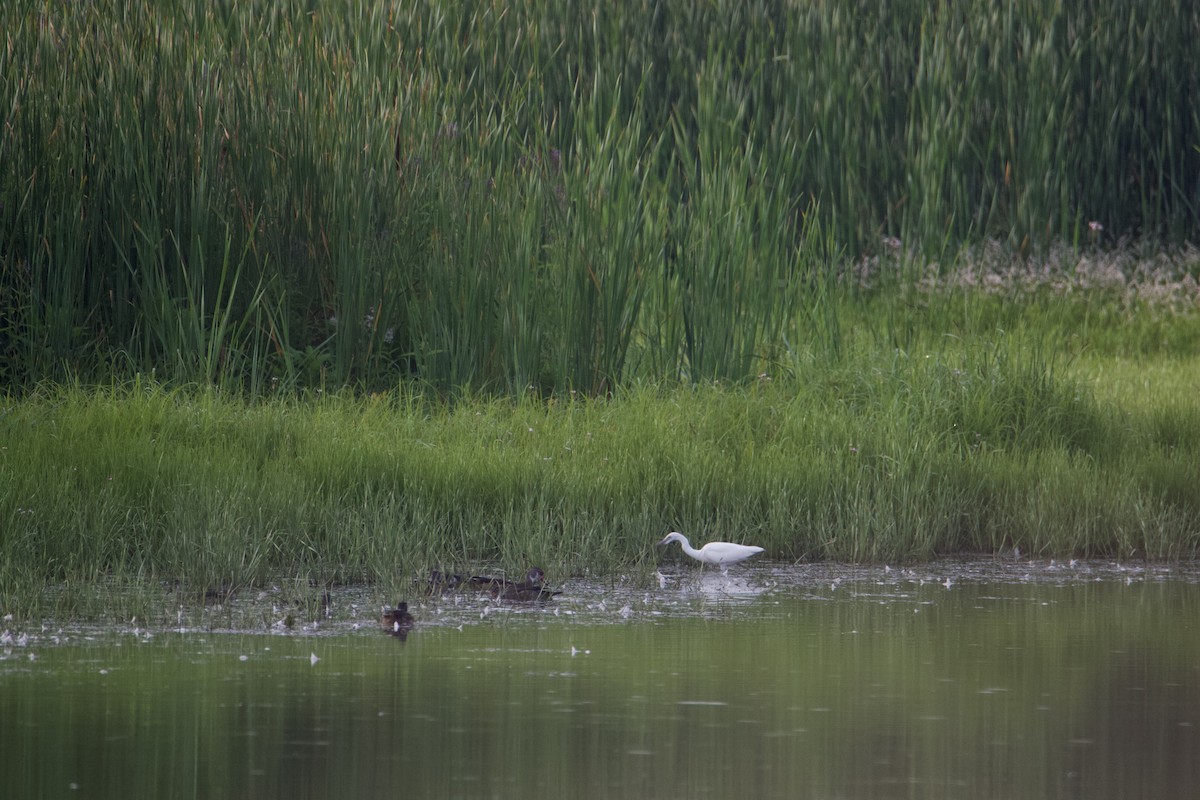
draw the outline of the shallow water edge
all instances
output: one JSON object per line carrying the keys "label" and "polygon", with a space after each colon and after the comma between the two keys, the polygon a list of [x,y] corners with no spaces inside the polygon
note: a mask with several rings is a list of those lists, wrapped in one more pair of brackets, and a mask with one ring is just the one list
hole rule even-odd
{"label": "shallow water edge", "polygon": [[562,595],[547,603],[503,603],[473,594],[407,598],[417,623],[403,640],[385,633],[370,589],[349,586],[331,593],[330,616],[295,613],[291,629],[278,620],[270,589],[213,606],[182,607],[160,626],[137,622],[9,627],[0,650],[0,754],[16,796],[206,795],[271,797],[390,796],[498,797],[531,795],[697,797],[1055,797],[1117,798],[1186,796],[1200,777],[1200,670],[1200,565],[986,560],[948,560],[908,568],[749,564],[724,575],[682,564],[642,581],[567,581]]}

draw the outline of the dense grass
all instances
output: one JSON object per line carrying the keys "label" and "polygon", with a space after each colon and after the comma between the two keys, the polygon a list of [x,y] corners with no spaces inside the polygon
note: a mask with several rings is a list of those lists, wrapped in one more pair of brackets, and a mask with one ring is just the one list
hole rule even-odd
{"label": "dense grass", "polygon": [[413,378],[441,391],[606,393],[623,382],[744,378],[779,369],[794,342],[817,342],[836,353],[845,324],[826,299],[844,265],[878,253],[896,236],[912,257],[951,263],[961,247],[994,240],[1019,257],[1059,241],[1081,249],[1124,239],[1194,239],[1200,186],[1200,52],[1197,7],[1182,3],[889,3],[871,11],[854,2],[674,2],[543,4],[378,3],[350,11],[342,3],[69,3],[17,1],[0,8],[0,378],[8,385],[150,373],[168,382],[212,384],[262,395],[272,388],[388,387]]}
{"label": "dense grass", "polygon": [[742,389],[641,387],[607,399],[432,402],[407,394],[334,395],[253,403],[215,391],[169,391],[145,382],[106,392],[52,388],[4,405],[0,419],[0,607],[29,607],[45,581],[68,586],[100,580],[181,580],[189,587],[254,584],[284,574],[324,581],[398,581],[434,566],[498,565],[514,570],[539,562],[556,577],[650,568],[656,539],[670,529],[764,545],[772,558],[907,561],[958,551],[1160,559],[1194,557],[1200,544],[1200,407],[1192,400],[1161,404],[1108,383],[1104,398],[1034,355],[950,348],[932,353],[853,351],[841,368],[812,372],[807,383],[764,382]]}

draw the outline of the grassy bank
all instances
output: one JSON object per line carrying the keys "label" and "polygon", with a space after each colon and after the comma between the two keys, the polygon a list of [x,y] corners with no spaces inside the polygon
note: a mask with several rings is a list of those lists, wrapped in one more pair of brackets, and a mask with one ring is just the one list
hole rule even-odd
{"label": "grassy bank", "polygon": [[552,577],[649,569],[658,556],[653,543],[667,530],[761,544],[771,558],[903,561],[962,551],[1045,556],[1092,555],[1152,559],[1194,557],[1200,544],[1200,410],[1196,361],[1155,360],[1155,368],[1193,399],[1147,394],[1143,361],[1135,371],[1114,360],[1084,361],[1075,370],[1098,377],[1096,389],[1029,353],[999,346],[990,351],[923,353],[857,351],[841,366],[810,370],[804,383],[767,381],[740,388],[635,388],[607,400],[467,400],[448,405],[394,392],[357,397],[345,393],[254,403],[212,391],[168,391],[147,382],[114,390],[44,389],[32,397],[5,403],[0,416],[0,607],[23,608],[39,602],[40,587],[126,580],[181,581],[194,592],[218,584],[251,585],[284,574],[316,581],[370,581],[393,586],[432,567],[544,565]]}

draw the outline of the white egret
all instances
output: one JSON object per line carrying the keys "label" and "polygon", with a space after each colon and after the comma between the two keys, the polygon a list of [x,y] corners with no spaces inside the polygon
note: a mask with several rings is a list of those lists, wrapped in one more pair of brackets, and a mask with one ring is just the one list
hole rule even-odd
{"label": "white egret", "polygon": [[724,542],[709,542],[698,550],[692,547],[686,536],[678,532],[671,532],[658,543],[661,547],[677,540],[680,544],[684,553],[704,564],[716,565],[726,574],[730,565],[740,562],[757,554],[763,552],[763,548]]}

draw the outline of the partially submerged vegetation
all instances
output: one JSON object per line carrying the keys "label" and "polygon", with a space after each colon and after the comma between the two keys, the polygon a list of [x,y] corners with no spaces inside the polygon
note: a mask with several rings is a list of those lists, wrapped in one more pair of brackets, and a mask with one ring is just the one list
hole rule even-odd
{"label": "partially submerged vegetation", "polygon": [[[614,15],[599,4],[345,6],[318,2],[306,13],[278,3],[206,4],[6,3],[0,13],[0,381],[0,609],[36,606],[41,585],[109,580],[181,581],[191,588],[252,584],[283,573],[315,581],[395,581],[435,566],[540,564],[556,575],[648,566],[652,543],[669,529],[756,543],[778,559],[909,560],[962,551],[1187,559],[1200,544],[1200,409],[1195,354],[1200,346],[1200,259],[1194,249],[1200,174],[1196,8],[1126,2],[1095,7],[892,4],[875,14],[848,3],[633,3]],[[1161,390],[1133,376],[1152,367]]]}

